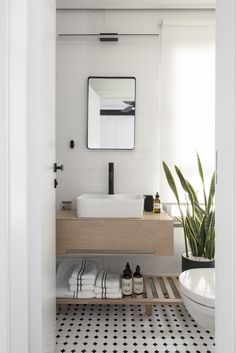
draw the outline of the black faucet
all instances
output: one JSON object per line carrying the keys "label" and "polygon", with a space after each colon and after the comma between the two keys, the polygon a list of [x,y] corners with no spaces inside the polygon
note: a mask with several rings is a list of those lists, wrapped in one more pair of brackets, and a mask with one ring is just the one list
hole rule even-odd
{"label": "black faucet", "polygon": [[114,194],[114,164],[113,162],[109,162],[108,167],[108,172],[109,176],[108,179],[108,193],[109,195]]}

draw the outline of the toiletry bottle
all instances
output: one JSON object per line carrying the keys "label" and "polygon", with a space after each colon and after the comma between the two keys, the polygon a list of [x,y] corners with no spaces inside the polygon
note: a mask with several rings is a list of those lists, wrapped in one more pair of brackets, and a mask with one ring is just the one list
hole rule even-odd
{"label": "toiletry bottle", "polygon": [[122,294],[125,296],[130,296],[132,293],[132,271],[131,271],[129,263],[127,263],[126,266],[125,270],[123,271],[122,282]]}
{"label": "toiletry bottle", "polygon": [[136,269],[133,275],[133,292],[136,294],[142,294],[143,292],[143,276],[140,271],[140,266],[136,266]]}
{"label": "toiletry bottle", "polygon": [[155,213],[160,213],[161,211],[161,203],[158,192],[157,191],[154,202],[153,211]]}

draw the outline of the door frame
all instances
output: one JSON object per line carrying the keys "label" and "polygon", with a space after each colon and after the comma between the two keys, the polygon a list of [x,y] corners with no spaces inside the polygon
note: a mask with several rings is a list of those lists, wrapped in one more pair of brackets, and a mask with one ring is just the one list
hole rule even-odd
{"label": "door frame", "polygon": [[8,135],[8,118],[7,95],[7,89],[8,61],[7,57],[8,47],[8,37],[7,24],[8,16],[7,1],[3,1],[0,13],[0,77],[2,78],[0,81],[0,117],[1,115],[0,124],[0,161],[2,168],[0,175],[0,193],[1,197],[0,210],[0,225],[3,236],[0,236],[0,276],[3,284],[2,291],[0,298],[0,305],[2,309],[2,314],[0,317],[0,326],[2,350],[9,353],[9,345],[10,341],[9,339],[10,331],[9,327],[10,323],[9,316],[10,318],[9,293],[9,238],[8,215]]}
{"label": "door frame", "polygon": [[216,149],[217,153],[216,157],[217,173],[216,198],[216,309],[216,353],[227,352],[232,353],[236,352],[235,338],[236,302],[236,265],[235,261],[236,253],[236,244],[235,240],[236,234],[235,222],[236,218],[236,150],[236,57],[236,5],[234,0],[228,0],[226,5],[224,0],[218,0],[216,12]]}
{"label": "door frame", "polygon": [[1,55],[0,64],[1,79],[0,88],[0,105],[1,109],[0,130],[0,159],[1,163],[0,184],[1,201],[0,206],[0,219],[1,233],[5,236],[0,236],[0,262],[1,288],[5,289],[1,293],[1,307],[3,311],[0,319],[2,339],[1,344],[3,351],[12,353],[21,352],[29,353],[29,341],[28,270],[27,198],[28,192],[27,182],[28,178],[27,173],[27,96],[26,92],[27,82],[26,76],[27,66],[27,0],[3,0],[1,4],[0,19],[0,51]]}
{"label": "door frame", "polygon": [[[0,175],[0,230],[0,266],[1,288],[0,302],[2,311],[0,321],[1,351],[8,353],[42,353],[50,350],[55,353],[55,289],[48,291],[50,295],[44,295],[43,288],[54,287],[55,267],[55,245],[53,237],[54,232],[51,237],[45,232],[46,226],[43,221],[44,204],[39,202],[40,191],[49,188],[54,194],[53,183],[53,162],[44,160],[45,148],[43,153],[41,146],[46,140],[45,147],[54,143],[54,135],[48,144],[49,137],[45,132],[45,123],[50,113],[54,118],[54,97],[55,93],[54,72],[55,22],[56,7],[54,0],[2,0],[0,15],[0,159],[1,166]],[[53,312],[53,319],[45,330],[45,311],[47,316]],[[55,210],[55,202],[51,200],[49,209]],[[48,62],[53,63],[53,67],[49,66],[48,71],[44,69]],[[36,132],[38,125],[44,120],[44,125]],[[37,253],[37,258],[32,255],[32,248]],[[45,342],[41,337],[50,336]],[[35,281],[39,289],[35,295],[36,288]],[[51,246],[47,250],[47,240]],[[52,218],[53,226],[56,220]],[[36,247],[39,242],[42,247]],[[47,177],[51,173],[49,182]],[[35,173],[41,168],[40,173]]]}

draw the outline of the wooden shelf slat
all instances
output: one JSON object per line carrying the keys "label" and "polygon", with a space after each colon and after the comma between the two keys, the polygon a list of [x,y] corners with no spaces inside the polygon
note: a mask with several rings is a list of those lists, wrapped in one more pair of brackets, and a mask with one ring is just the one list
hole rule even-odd
{"label": "wooden shelf slat", "polygon": [[146,277],[145,275],[144,280],[144,289],[146,293],[148,299],[149,298],[153,298],[153,295],[150,284],[149,277]]}
{"label": "wooden shelf slat", "polygon": [[179,292],[179,285],[178,278],[174,276],[173,275],[172,279],[176,288],[177,292]]}
{"label": "wooden shelf slat", "polygon": [[174,299],[175,297],[175,295],[172,289],[168,280],[168,277],[162,277],[162,279],[166,288],[169,298]]}
{"label": "wooden shelf slat", "polygon": [[170,278],[172,279],[175,289],[176,294],[177,295],[175,296],[180,298],[181,297],[179,291],[179,284],[178,277],[174,276]]}
{"label": "wooden shelf slat", "polygon": [[157,277],[154,277],[153,279],[154,283],[157,293],[157,294],[160,299],[164,299],[165,297],[163,293],[159,282]]}

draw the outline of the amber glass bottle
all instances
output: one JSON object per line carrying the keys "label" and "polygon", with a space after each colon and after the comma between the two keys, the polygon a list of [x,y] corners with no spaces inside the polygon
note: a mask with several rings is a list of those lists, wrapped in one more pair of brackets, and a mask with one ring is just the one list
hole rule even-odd
{"label": "amber glass bottle", "polygon": [[129,296],[131,295],[133,291],[132,287],[132,271],[131,271],[129,263],[127,263],[126,266],[125,270],[123,271],[122,280],[122,294],[125,296]]}
{"label": "amber glass bottle", "polygon": [[133,290],[135,294],[142,294],[143,292],[143,276],[140,271],[140,266],[136,266],[136,269],[133,275]]}
{"label": "amber glass bottle", "polygon": [[161,211],[161,203],[160,198],[158,193],[157,192],[154,200],[153,212],[156,213],[160,213]]}

